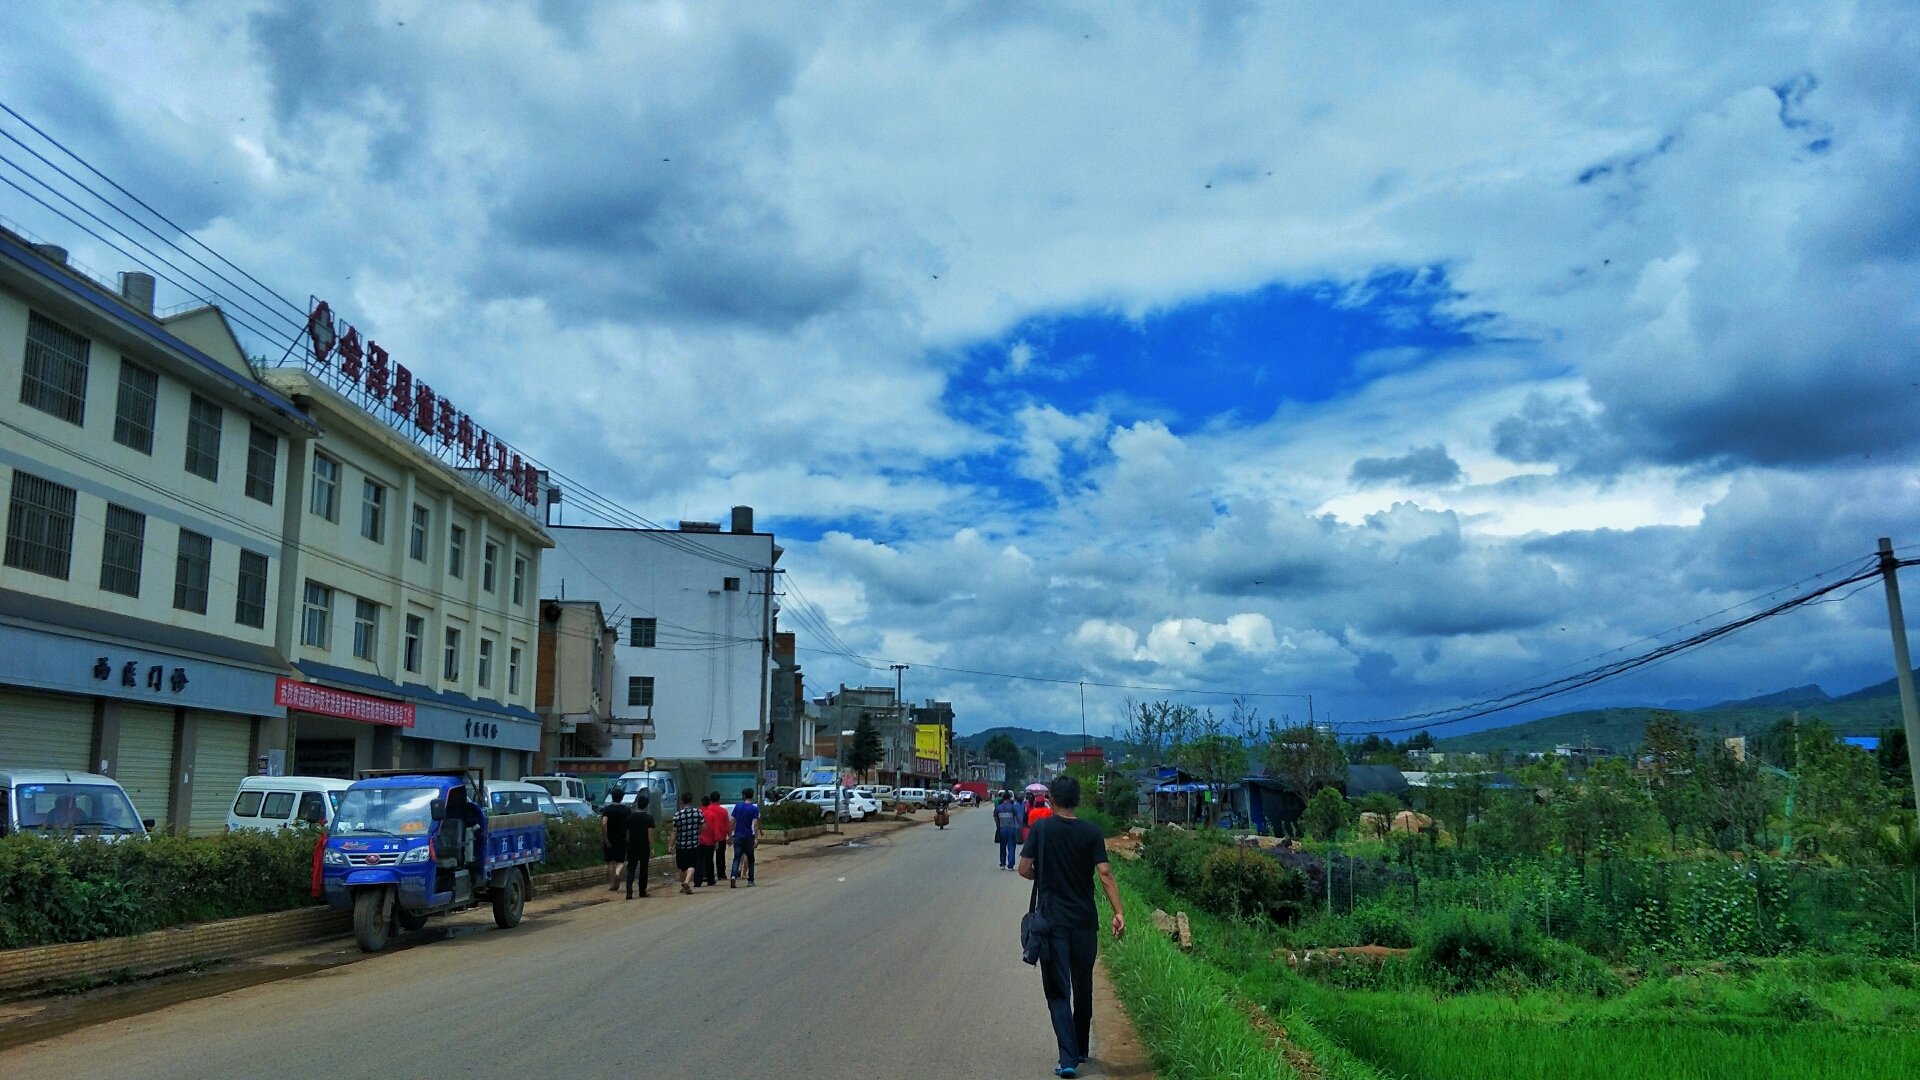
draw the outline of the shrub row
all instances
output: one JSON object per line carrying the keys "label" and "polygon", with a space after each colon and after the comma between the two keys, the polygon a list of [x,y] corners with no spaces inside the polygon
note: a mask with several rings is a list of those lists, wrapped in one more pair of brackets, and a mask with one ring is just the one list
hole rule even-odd
{"label": "shrub row", "polygon": [[812,803],[801,801],[775,803],[763,809],[761,818],[762,828],[777,829],[798,828],[819,825],[825,820],[825,813],[822,807]]}

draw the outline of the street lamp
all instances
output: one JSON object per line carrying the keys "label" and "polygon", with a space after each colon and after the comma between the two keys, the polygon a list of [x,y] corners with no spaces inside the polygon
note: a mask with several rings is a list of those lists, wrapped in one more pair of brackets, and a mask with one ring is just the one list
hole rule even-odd
{"label": "street lamp", "polygon": [[839,730],[836,737],[836,769],[835,784],[836,798],[833,819],[833,830],[836,835],[841,831],[839,827],[844,805],[844,783],[840,771],[844,765],[844,738],[856,735],[855,730]]}

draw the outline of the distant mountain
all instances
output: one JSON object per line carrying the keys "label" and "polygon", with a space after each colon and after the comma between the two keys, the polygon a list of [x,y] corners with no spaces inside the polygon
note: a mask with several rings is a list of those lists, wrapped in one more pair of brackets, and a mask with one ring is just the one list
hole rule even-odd
{"label": "distant mountain", "polygon": [[[1897,697],[1898,689],[1897,678],[1890,678],[1885,682],[1873,685],[1835,699],[1842,702],[1871,699],[1892,695]],[[1920,678],[1920,669],[1915,669],[1916,678]]]}
{"label": "distant mountain", "polygon": [[1721,702],[1708,708],[1717,709],[1769,706],[1792,708],[1798,707],[1802,708],[1824,704],[1835,700],[1815,683],[1792,688],[1741,700]]}
{"label": "distant mountain", "polygon": [[[1029,729],[1020,727],[1002,726],[967,735],[955,735],[955,744],[978,750],[996,735],[1003,734],[1010,736],[1016,744],[1024,748],[1036,748],[1043,757],[1053,758],[1067,751],[1081,749],[1083,741],[1079,733]],[[1111,761],[1126,753],[1126,744],[1119,739],[1102,736],[1091,736],[1085,741],[1101,746]]]}

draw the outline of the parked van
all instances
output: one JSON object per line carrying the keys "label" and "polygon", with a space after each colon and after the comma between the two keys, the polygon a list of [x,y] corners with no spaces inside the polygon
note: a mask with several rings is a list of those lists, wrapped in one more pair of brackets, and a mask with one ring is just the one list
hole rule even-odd
{"label": "parked van", "polygon": [[533,813],[538,812],[550,817],[560,817],[561,812],[553,797],[545,787],[527,781],[485,781],[484,788],[488,801],[488,815]]}
{"label": "parked van", "polygon": [[680,787],[676,775],[664,770],[624,772],[609,787],[606,801],[610,801],[612,790],[625,791],[623,802],[630,806],[634,804],[633,795],[644,789],[649,795],[648,808],[663,825],[667,819],[661,815],[670,815],[679,808]]}
{"label": "parked van", "polygon": [[128,795],[117,781],[104,775],[55,769],[0,769],[0,837],[17,831],[53,836],[86,836],[111,841],[132,837],[145,838],[154,821],[140,819]]}
{"label": "parked van", "polygon": [[274,831],[298,825],[330,826],[334,818],[340,796],[350,785],[350,781],[335,778],[302,776],[248,776],[240,782],[227,817],[228,831],[247,829]]}
{"label": "parked van", "polygon": [[586,782],[582,778],[560,775],[520,776],[520,782],[536,784],[544,789],[555,798],[571,798],[591,802]]}
{"label": "parked van", "polygon": [[918,807],[927,805],[928,799],[928,789],[903,787],[895,790],[891,796],[892,801],[907,804]]}

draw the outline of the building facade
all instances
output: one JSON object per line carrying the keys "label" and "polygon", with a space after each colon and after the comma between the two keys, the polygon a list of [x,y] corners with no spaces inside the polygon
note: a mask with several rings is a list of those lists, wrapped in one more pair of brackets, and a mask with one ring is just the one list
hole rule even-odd
{"label": "building facade", "polygon": [[812,758],[815,740],[813,718],[806,708],[804,675],[797,661],[796,635],[787,631],[774,634],[771,710],[766,766],[777,784],[790,785],[799,783]]}
{"label": "building facade", "polygon": [[643,754],[644,732],[617,732],[612,720],[613,655],[618,635],[596,601],[544,599],[541,604],[535,699],[535,708],[542,721],[541,748],[534,764],[535,773],[620,773],[636,767]]}
{"label": "building facade", "polygon": [[114,775],[158,830],[201,833],[221,831],[238,779],[262,768],[285,709],[276,701],[278,681],[292,672],[276,644],[288,567],[284,525],[294,467],[293,447],[312,437],[315,427],[288,396],[260,382],[218,309],[202,307],[163,319],[153,316],[153,278],[125,273],[115,291],[67,266],[64,253],[0,230],[0,489],[7,494],[5,560],[0,561],[0,766],[65,768]]}
{"label": "building facade", "polygon": [[777,609],[769,584],[782,551],[771,534],[754,532],[751,507],[736,507],[728,531],[713,523],[683,522],[674,530],[555,526],[551,531],[556,544],[542,570],[542,592],[556,598],[598,600],[619,632],[613,658],[612,713],[615,724],[647,731],[647,751],[660,765],[685,767],[713,790],[734,791],[763,783],[771,720],[772,675],[771,648]]}
{"label": "building facade", "polygon": [[[283,532],[288,540],[279,595],[278,646],[299,674],[279,687],[281,700],[290,707],[284,725],[270,725],[273,744],[284,750],[289,774],[348,777],[367,768],[481,766],[490,777],[528,774],[540,745],[541,721],[533,711],[541,555],[553,544],[530,501],[506,495],[484,475],[452,465],[357,395],[326,366],[277,368],[262,377],[271,388],[300,404],[322,432],[318,438],[297,438],[290,449]],[[436,398],[435,411],[452,409]]]}

